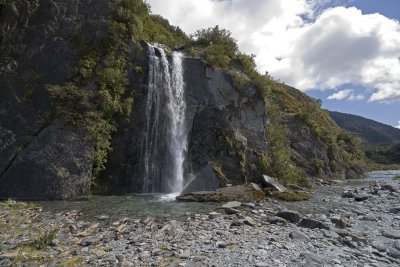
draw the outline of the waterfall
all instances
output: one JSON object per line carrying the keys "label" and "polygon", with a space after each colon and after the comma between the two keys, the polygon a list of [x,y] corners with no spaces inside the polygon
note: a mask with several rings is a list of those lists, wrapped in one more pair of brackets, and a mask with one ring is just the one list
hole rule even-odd
{"label": "waterfall", "polygon": [[142,154],[144,169],[143,193],[177,193],[182,192],[184,176],[184,165],[187,142],[187,135],[185,127],[185,116],[186,106],[184,94],[183,66],[182,68],[183,54],[179,52],[173,52],[171,64],[162,46],[157,44],[153,45],[149,45],[149,74],[148,89],[146,107],[146,125],[144,131],[142,146],[143,147]]}

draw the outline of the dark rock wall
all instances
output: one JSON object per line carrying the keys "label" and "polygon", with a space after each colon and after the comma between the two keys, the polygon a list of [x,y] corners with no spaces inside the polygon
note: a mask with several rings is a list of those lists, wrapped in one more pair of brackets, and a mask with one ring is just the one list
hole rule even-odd
{"label": "dark rock wall", "polygon": [[92,146],[84,134],[73,133],[52,119],[49,97],[45,84],[62,84],[73,80],[73,68],[79,59],[77,51],[71,41],[73,35],[78,32],[83,32],[92,38],[104,31],[104,21],[109,1],[87,1],[71,0],[67,1],[35,0],[15,0],[3,5],[0,10],[0,134],[0,198],[58,199],[79,197],[88,194],[92,162],[90,153]]}

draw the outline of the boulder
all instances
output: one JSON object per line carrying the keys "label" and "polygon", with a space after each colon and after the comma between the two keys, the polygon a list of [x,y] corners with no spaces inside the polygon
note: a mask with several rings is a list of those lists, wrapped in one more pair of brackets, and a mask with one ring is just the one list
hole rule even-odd
{"label": "boulder", "polygon": [[282,192],[286,191],[286,188],[276,180],[276,179],[266,175],[263,175],[262,177],[262,181],[265,186],[269,188],[273,188],[273,190],[278,190],[276,191]]}
{"label": "boulder", "polygon": [[210,191],[194,192],[181,195],[175,199],[183,201],[200,202],[223,202],[232,201],[249,202],[258,201],[264,198],[265,194],[256,184],[251,183],[247,185],[240,185],[221,188],[215,191]]}
{"label": "boulder", "polygon": [[181,201],[196,202],[221,202],[228,201],[226,200],[221,192],[213,191],[204,191],[200,192],[194,192],[181,195],[176,197],[176,199]]}
{"label": "boulder", "polygon": [[364,193],[361,193],[354,196],[355,201],[359,202],[367,200],[369,198],[368,194]]}
{"label": "boulder", "polygon": [[276,213],[275,216],[283,218],[288,221],[294,223],[298,223],[301,219],[301,217],[299,213],[292,211],[287,210],[283,210]]}

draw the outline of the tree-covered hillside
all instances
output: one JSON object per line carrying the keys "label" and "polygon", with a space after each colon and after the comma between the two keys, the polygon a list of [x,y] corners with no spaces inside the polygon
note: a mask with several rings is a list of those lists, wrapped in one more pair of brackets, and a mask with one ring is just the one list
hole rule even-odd
{"label": "tree-covered hillside", "polygon": [[340,127],[349,131],[355,134],[363,139],[366,143],[379,146],[388,146],[393,145],[400,142],[400,129],[395,128],[391,126],[369,119],[360,116],[330,111],[330,115]]}

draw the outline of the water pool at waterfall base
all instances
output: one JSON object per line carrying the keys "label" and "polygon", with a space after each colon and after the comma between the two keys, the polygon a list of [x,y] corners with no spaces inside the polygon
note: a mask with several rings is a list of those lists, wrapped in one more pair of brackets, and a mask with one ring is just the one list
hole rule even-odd
{"label": "water pool at waterfall base", "polygon": [[[163,220],[178,220],[186,218],[188,214],[196,214],[214,212],[224,212],[220,209],[221,203],[212,203],[182,202],[175,199],[178,194],[175,193],[171,194],[139,194],[119,196],[91,196],[88,200],[82,201],[51,201],[37,202],[38,205],[43,207],[44,211],[48,211],[53,213],[76,210],[82,213],[82,218],[90,220],[102,215],[106,215],[112,220],[126,217],[135,218],[153,217]],[[363,187],[368,187],[371,181],[391,181],[393,177],[400,175],[400,170],[396,171],[382,171],[369,173],[365,179],[353,180],[347,180],[337,184],[328,186],[314,186],[313,190],[313,197],[310,201],[296,202],[284,202],[266,198],[267,205],[272,208],[285,208],[298,211],[305,214],[312,212],[320,213],[326,211],[327,207],[333,209],[348,205],[353,205],[340,197],[345,188],[354,186]],[[330,198],[336,199],[334,201],[329,202],[323,201]],[[322,201],[325,205],[321,206]]]}
{"label": "water pool at waterfall base", "polygon": [[80,201],[50,201],[38,202],[37,204],[43,207],[44,211],[56,212],[62,212],[70,210],[77,210],[82,213],[84,219],[90,220],[99,216],[105,215],[111,219],[120,219],[126,217],[136,218],[153,217],[161,219],[175,219],[184,218],[188,212],[191,213],[195,212],[202,213],[208,213],[216,209],[216,203],[200,203],[180,202],[174,199],[178,194],[140,194],[117,196],[91,196],[88,200]]}

